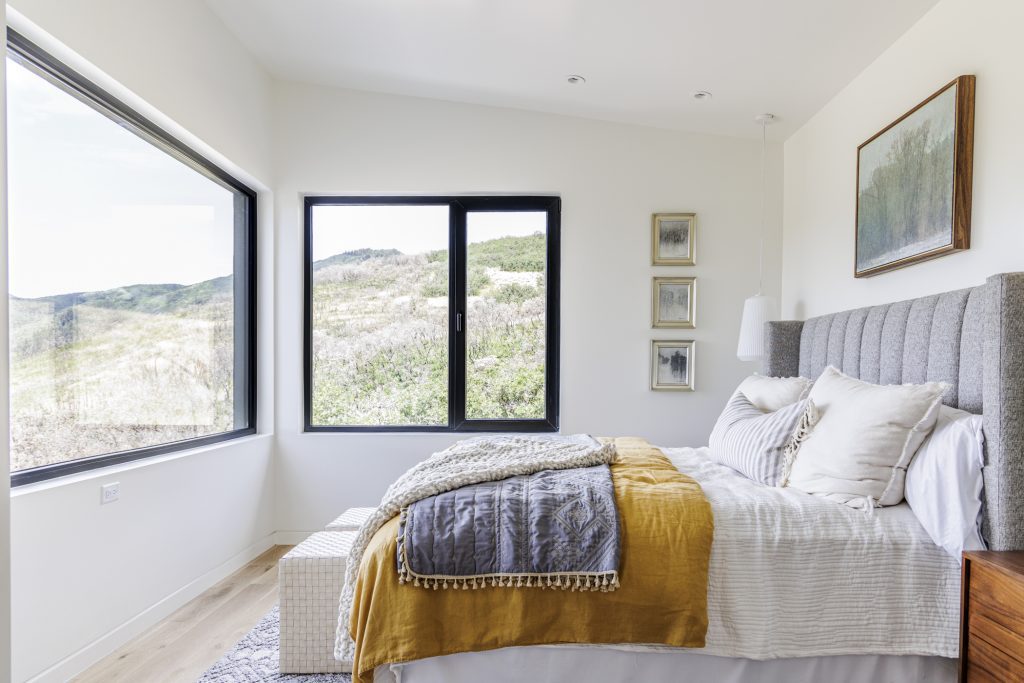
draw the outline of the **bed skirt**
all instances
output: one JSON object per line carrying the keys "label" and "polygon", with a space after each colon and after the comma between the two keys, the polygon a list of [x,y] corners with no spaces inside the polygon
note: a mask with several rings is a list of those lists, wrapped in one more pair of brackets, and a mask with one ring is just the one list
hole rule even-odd
{"label": "bed skirt", "polygon": [[712,656],[689,652],[641,652],[608,647],[552,646],[510,647],[488,652],[456,654],[376,668],[373,683],[522,683],[560,683],[567,681],[582,683],[622,683],[628,681],[672,681],[676,683],[750,683],[820,683],[824,681],[841,681],[847,683],[954,683],[957,679],[957,661],[949,658],[911,655],[849,655],[761,660]]}

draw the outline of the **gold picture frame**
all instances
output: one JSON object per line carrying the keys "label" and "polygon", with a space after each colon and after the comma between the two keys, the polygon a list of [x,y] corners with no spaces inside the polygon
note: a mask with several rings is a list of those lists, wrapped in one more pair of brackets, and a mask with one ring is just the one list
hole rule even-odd
{"label": "gold picture frame", "polygon": [[653,340],[651,348],[651,390],[658,391],[673,391],[692,392],[695,388],[694,378],[695,340]]}
{"label": "gold picture frame", "polygon": [[663,328],[694,329],[696,325],[696,311],[697,277],[653,277],[652,282],[652,328]]}
{"label": "gold picture frame", "polygon": [[652,217],[652,266],[692,266],[696,264],[697,218],[696,213],[654,213]]}

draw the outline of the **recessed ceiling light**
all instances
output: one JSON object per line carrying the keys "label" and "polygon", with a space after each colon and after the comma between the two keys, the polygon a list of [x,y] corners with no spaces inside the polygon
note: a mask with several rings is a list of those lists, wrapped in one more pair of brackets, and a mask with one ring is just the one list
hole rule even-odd
{"label": "recessed ceiling light", "polygon": [[574,85],[586,83],[586,78],[580,75],[575,74],[567,76],[567,82]]}
{"label": "recessed ceiling light", "polygon": [[694,91],[692,94],[693,99],[700,101],[707,101],[712,99],[712,93],[708,91],[700,90],[702,91]]}

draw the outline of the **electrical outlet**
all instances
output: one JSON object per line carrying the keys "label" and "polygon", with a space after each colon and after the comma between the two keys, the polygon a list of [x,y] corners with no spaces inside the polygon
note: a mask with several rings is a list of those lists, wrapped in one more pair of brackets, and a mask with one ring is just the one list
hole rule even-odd
{"label": "electrical outlet", "polygon": [[119,482],[115,482],[107,484],[101,486],[101,504],[107,504],[119,500],[120,488]]}

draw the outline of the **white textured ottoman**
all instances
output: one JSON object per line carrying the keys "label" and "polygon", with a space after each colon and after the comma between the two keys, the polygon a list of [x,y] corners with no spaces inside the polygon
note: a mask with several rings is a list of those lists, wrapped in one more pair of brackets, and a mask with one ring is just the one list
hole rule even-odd
{"label": "white textured ottoman", "polygon": [[333,521],[326,525],[325,531],[357,531],[361,526],[376,510],[376,508],[370,507],[358,507],[354,508],[350,508]]}
{"label": "white textured ottoman", "polygon": [[283,556],[279,562],[280,640],[280,673],[334,673],[343,671],[342,664],[334,659],[333,655],[340,597],[348,555],[356,535],[353,531],[339,532],[316,532]]}

